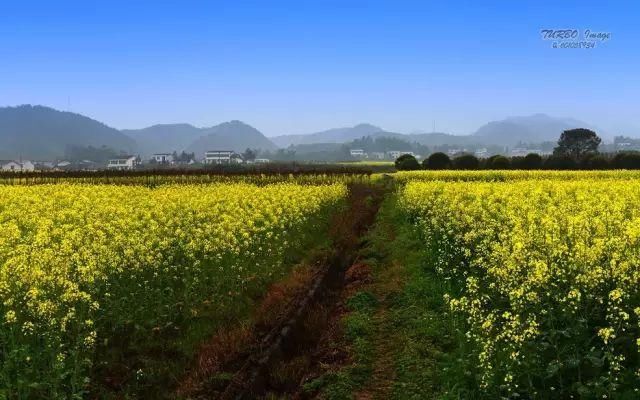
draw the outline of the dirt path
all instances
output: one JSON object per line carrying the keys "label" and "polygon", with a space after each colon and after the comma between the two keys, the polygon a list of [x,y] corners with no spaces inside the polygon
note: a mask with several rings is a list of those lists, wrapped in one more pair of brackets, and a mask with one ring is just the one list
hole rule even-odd
{"label": "dirt path", "polygon": [[323,365],[303,382],[303,398],[334,399],[431,399],[444,397],[443,382],[442,355],[452,344],[444,308],[442,288],[436,277],[425,268],[425,255],[421,250],[421,244],[410,225],[405,221],[395,205],[394,199],[390,198],[381,208],[375,225],[364,238],[365,242],[359,252],[359,269],[369,273],[361,285],[344,294],[339,336],[333,340],[340,344],[346,354],[338,363]]}
{"label": "dirt path", "polygon": [[196,364],[185,378],[177,393],[177,397],[193,399],[294,398],[305,397],[300,387],[321,365],[338,365],[349,362],[347,354],[341,344],[341,319],[345,312],[345,299],[366,284],[369,274],[353,268],[363,236],[375,220],[378,209],[384,197],[384,189],[362,184],[351,185],[347,209],[335,216],[330,229],[333,245],[331,253],[318,255],[312,265],[299,268],[285,280],[271,289],[252,322],[217,334],[202,349],[198,355]]}

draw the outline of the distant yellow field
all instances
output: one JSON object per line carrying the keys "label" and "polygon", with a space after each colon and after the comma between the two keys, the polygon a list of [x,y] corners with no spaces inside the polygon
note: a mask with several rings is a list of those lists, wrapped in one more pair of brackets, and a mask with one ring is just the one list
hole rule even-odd
{"label": "distant yellow field", "polygon": [[544,180],[609,179],[640,179],[640,170],[598,170],[582,171],[536,170],[421,170],[419,171],[399,171],[392,174],[396,181],[402,183],[418,181],[506,181],[531,180]]}

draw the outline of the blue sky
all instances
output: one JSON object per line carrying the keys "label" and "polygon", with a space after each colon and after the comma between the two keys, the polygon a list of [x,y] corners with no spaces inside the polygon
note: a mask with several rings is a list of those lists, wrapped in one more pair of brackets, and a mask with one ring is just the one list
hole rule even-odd
{"label": "blue sky", "polygon": [[[612,132],[640,134],[640,63],[639,2],[503,1],[498,2],[306,1],[131,1],[7,1],[0,5],[0,105],[41,104],[84,114],[118,128],[138,128],[157,123],[189,122],[202,127],[233,119],[241,119],[268,134],[305,133],[367,121],[393,131],[431,130],[435,119],[436,130],[465,135],[490,120],[539,112],[580,119]],[[611,39],[591,49],[552,49],[551,42],[542,40],[540,29],[611,31]]]}

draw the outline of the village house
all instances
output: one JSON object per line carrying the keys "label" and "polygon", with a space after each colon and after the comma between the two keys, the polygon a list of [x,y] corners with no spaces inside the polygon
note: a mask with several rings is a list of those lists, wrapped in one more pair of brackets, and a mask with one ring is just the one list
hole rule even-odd
{"label": "village house", "polygon": [[387,152],[388,156],[390,156],[388,157],[394,160],[403,155],[407,154],[415,157],[415,155],[413,152],[409,151],[391,151]]}
{"label": "village house", "polygon": [[485,148],[480,148],[475,151],[474,154],[476,157],[483,158],[487,157],[488,153],[488,150]]}
{"label": "village house", "polygon": [[59,160],[61,161],[57,161],[54,166],[55,168],[61,170],[67,169],[73,164],[69,161],[65,160]]}
{"label": "village house", "polygon": [[25,160],[21,161],[9,160],[0,160],[0,171],[19,172],[30,172],[35,170],[35,165],[31,161]]}
{"label": "village house", "polygon": [[240,155],[235,152],[231,150],[214,150],[205,152],[204,164],[221,164],[242,163],[242,159]]}
{"label": "village house", "polygon": [[350,151],[350,155],[353,157],[359,158],[363,158],[367,155],[366,154],[363,149],[351,149]]}
{"label": "village house", "polygon": [[525,156],[530,153],[535,153],[540,155],[544,154],[542,150],[538,149],[520,148],[514,148],[509,152],[510,156],[517,156],[521,157]]}
{"label": "village house", "polygon": [[157,163],[162,164],[173,164],[174,162],[174,158],[172,154],[168,153],[155,153],[157,154],[153,154],[152,159],[153,160]]}
{"label": "village house", "polygon": [[109,160],[107,165],[107,169],[116,170],[131,170],[140,164],[138,157],[134,156],[124,156],[117,159],[113,159]]}

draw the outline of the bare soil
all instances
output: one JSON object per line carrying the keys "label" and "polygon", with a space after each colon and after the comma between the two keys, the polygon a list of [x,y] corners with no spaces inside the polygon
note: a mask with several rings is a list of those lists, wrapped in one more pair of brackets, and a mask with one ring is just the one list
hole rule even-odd
{"label": "bare soil", "polygon": [[[371,268],[356,259],[363,235],[373,223],[384,196],[384,189],[362,184],[350,185],[348,207],[334,216],[329,233],[333,242],[332,250],[327,254],[320,255],[309,265],[300,265],[282,281],[272,286],[249,322],[218,332],[202,345],[191,368],[182,380],[176,394],[177,398],[201,399],[307,398],[301,388],[303,383],[326,372],[327,368],[338,368],[350,362],[341,330],[341,321],[346,311],[345,302],[352,295],[371,283]],[[380,376],[385,374],[385,368],[380,365]]]}

